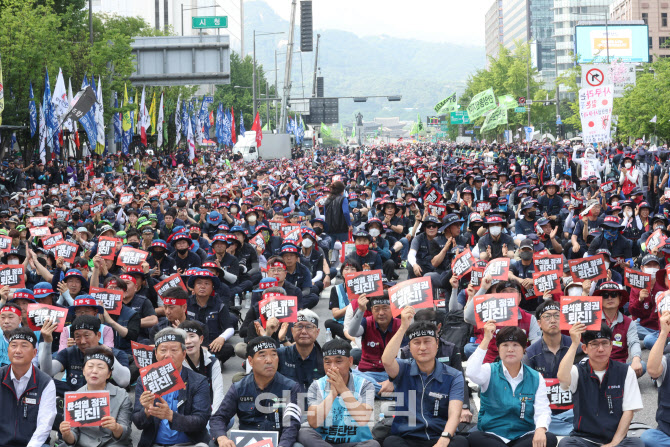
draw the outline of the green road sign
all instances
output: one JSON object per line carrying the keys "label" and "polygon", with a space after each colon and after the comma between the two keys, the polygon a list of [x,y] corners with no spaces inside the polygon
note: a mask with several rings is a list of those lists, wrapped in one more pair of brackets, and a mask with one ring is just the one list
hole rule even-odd
{"label": "green road sign", "polygon": [[527,112],[527,111],[526,107],[516,107],[515,110],[516,113],[523,113]]}
{"label": "green road sign", "polygon": [[444,124],[440,126],[440,129],[443,131],[448,131],[448,125],[444,125]]}
{"label": "green road sign", "polygon": [[195,29],[218,28],[228,28],[228,16],[202,16],[200,17],[192,17],[192,28]]}
{"label": "green road sign", "polygon": [[451,123],[454,124],[470,124],[469,116],[467,111],[460,111],[458,112],[451,112]]}

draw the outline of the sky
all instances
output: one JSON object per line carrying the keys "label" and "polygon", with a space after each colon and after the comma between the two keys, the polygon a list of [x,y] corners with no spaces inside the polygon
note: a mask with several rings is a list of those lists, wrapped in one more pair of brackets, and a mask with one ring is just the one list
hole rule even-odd
{"label": "sky", "polygon": [[[361,36],[384,35],[435,42],[456,42],[484,46],[484,17],[494,0],[318,0],[313,0],[314,30],[329,29],[345,30]],[[291,0],[265,0],[283,19],[289,20]],[[299,0],[296,9],[296,19],[299,24]]]}

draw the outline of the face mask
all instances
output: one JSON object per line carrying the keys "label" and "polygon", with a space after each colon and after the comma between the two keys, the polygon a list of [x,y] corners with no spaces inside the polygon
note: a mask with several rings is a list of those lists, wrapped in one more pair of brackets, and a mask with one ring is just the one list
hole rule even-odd
{"label": "face mask", "polygon": [[130,245],[132,247],[136,249],[139,248],[140,244],[139,242],[129,242],[128,245]]}
{"label": "face mask", "polygon": [[350,201],[349,203],[350,207],[355,208],[359,207],[358,206],[358,202],[356,201]]}
{"label": "face mask", "polygon": [[235,214],[237,214],[238,210],[236,207],[231,207],[230,209],[230,213]]}
{"label": "face mask", "polygon": [[196,240],[198,240],[200,238],[200,234],[198,233],[190,233],[191,239]]}
{"label": "face mask", "polygon": [[313,245],[313,243],[311,239],[303,239],[302,244],[303,247],[306,248],[311,248]]}
{"label": "face mask", "polygon": [[655,275],[659,269],[658,268],[646,267],[644,268],[643,269],[644,273],[651,274],[651,275]]}
{"label": "face mask", "polygon": [[372,237],[378,237],[380,234],[380,230],[375,228],[374,228],[369,231],[369,232]]}
{"label": "face mask", "polygon": [[611,263],[606,261],[605,263],[606,269],[609,269],[611,264]]}
{"label": "face mask", "polygon": [[284,206],[288,205],[287,204],[287,201],[286,200],[282,200],[283,207]]}
{"label": "face mask", "polygon": [[178,249],[176,250],[178,254],[183,255],[187,253],[188,251],[188,249]]}
{"label": "face mask", "polygon": [[321,235],[323,232],[323,228],[319,227],[315,227],[317,228],[314,228],[314,232],[318,235]]}
{"label": "face mask", "polygon": [[365,244],[357,244],[356,247],[356,253],[360,256],[365,256],[368,254],[369,250],[369,245]]}
{"label": "face mask", "polygon": [[502,230],[503,229],[499,226],[493,226],[495,227],[490,227],[490,229],[489,230],[492,236],[498,236],[501,234]]}
{"label": "face mask", "polygon": [[159,260],[165,257],[165,252],[163,251],[157,251],[153,253],[154,260],[155,259]]}
{"label": "face mask", "polygon": [[536,211],[529,211],[527,214],[527,216],[531,219],[535,219],[536,215]]}
{"label": "face mask", "polygon": [[629,209],[628,208],[625,212],[625,215],[629,217],[631,217],[633,215],[633,211]]}
{"label": "face mask", "polygon": [[520,259],[526,261],[532,260],[533,256],[533,252],[531,251],[521,251],[519,255]]}
{"label": "face mask", "polygon": [[628,169],[632,167],[632,163],[628,162],[626,164],[625,162],[625,167]]}
{"label": "face mask", "polygon": [[572,288],[568,289],[568,296],[581,296],[582,294],[583,293],[581,288],[575,287],[570,287]]}
{"label": "face mask", "polygon": [[282,208],[280,206],[276,206],[272,208],[274,209],[273,210],[276,212],[280,212]]}
{"label": "face mask", "polygon": [[255,215],[250,215],[247,220],[250,224],[254,224],[256,222],[257,218]]}
{"label": "face mask", "polygon": [[615,231],[609,230],[605,230],[604,233],[604,238],[609,241],[613,241],[617,239],[618,233],[615,229]]}
{"label": "face mask", "polygon": [[15,258],[8,260],[8,264],[12,265],[16,265],[19,264],[19,260]]}

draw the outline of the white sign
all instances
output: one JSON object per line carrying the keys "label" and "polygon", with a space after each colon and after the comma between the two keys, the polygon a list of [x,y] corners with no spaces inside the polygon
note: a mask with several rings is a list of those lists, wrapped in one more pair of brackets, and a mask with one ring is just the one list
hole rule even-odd
{"label": "white sign", "polygon": [[613,86],[610,84],[606,84],[599,87],[583,88],[579,90],[579,106],[582,129],[583,144],[598,143],[610,141],[610,133],[613,102]]}
{"label": "white sign", "polygon": [[634,86],[636,82],[635,64],[630,64],[616,63],[614,64],[581,64],[582,71],[581,80],[581,88],[599,87],[603,85],[612,84],[614,87],[614,97],[619,98],[623,97],[624,91],[626,86],[630,85]]}

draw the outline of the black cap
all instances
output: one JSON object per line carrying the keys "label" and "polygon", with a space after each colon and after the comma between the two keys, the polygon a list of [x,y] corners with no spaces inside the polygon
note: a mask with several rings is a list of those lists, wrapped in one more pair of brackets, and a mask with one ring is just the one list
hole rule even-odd
{"label": "black cap", "polygon": [[601,326],[600,330],[595,330],[585,331],[582,335],[582,343],[587,344],[592,341],[599,339],[604,339],[611,340],[612,336],[612,330],[607,324],[603,322]]}

